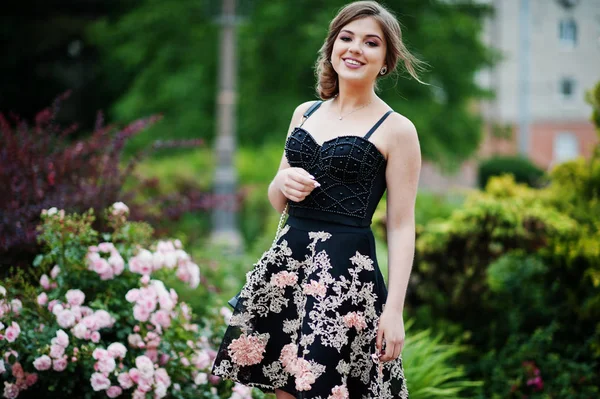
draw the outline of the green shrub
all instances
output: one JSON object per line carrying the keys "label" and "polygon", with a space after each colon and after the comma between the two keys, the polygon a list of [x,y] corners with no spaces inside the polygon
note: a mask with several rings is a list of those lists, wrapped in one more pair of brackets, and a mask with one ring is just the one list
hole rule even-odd
{"label": "green shrub", "polygon": [[404,348],[402,352],[403,365],[410,399],[470,398],[479,393],[482,382],[469,380],[463,367],[457,364],[457,357],[466,349],[462,346],[457,344],[445,344],[443,335],[439,334],[433,336],[430,329],[413,332],[413,322],[409,320],[406,324],[407,333]]}
{"label": "green shrub", "polygon": [[512,174],[517,182],[525,183],[532,187],[539,186],[541,178],[544,176],[544,171],[539,168],[528,159],[520,156],[497,156],[481,161],[478,168],[478,186],[483,189],[486,185],[490,177],[495,176],[499,176],[505,174]]}

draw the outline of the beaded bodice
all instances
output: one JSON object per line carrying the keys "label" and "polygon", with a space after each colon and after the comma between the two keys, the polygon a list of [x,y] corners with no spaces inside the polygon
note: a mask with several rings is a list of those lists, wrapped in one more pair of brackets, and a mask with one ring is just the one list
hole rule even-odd
{"label": "beaded bodice", "polygon": [[[392,111],[388,111],[365,136],[343,135],[319,144],[311,134],[300,126],[295,128],[287,139],[285,146],[285,153],[290,166],[303,168],[315,177],[321,185],[314,190],[300,202],[288,201],[288,211],[290,215],[319,219],[356,226],[370,226],[374,212],[386,188],[385,171],[386,159],[373,143],[368,140],[370,136]],[[304,115],[304,121],[321,105],[320,101],[311,106]]]}

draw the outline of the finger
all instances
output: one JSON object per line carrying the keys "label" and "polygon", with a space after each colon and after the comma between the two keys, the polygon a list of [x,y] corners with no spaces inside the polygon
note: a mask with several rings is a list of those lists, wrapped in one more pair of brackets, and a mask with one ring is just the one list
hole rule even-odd
{"label": "finger", "polygon": [[393,355],[393,359],[397,359],[399,357],[402,350],[403,345],[404,344],[400,343],[396,345],[395,348]]}
{"label": "finger", "polygon": [[389,343],[386,342],[386,346],[384,355],[381,357],[381,361],[383,362],[387,362],[393,359],[393,354],[397,345]]}
{"label": "finger", "polygon": [[290,189],[294,189],[298,191],[308,193],[313,190],[308,188],[306,188],[308,187],[304,184],[291,180],[288,182],[286,182],[285,186],[288,190]]}
{"label": "finger", "polygon": [[288,189],[285,194],[288,198],[296,202],[298,202],[304,199],[305,195],[305,194],[298,190],[292,189]]}
{"label": "finger", "polygon": [[316,180],[310,177],[312,176],[306,172],[306,174],[304,174],[302,169],[301,169],[297,172],[299,173],[289,174],[290,178],[299,183],[308,186],[315,187],[315,184]]}
{"label": "finger", "polygon": [[383,337],[383,331],[379,326],[378,328],[376,342],[376,347],[378,352],[381,353],[382,349]]}

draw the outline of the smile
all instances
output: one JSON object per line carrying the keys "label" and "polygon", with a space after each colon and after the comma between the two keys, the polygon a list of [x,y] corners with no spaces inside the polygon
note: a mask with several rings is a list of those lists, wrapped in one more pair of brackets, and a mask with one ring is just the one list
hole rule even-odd
{"label": "smile", "polygon": [[364,64],[354,59],[350,58],[345,58],[347,59],[343,59],[346,66],[353,69],[361,67]]}

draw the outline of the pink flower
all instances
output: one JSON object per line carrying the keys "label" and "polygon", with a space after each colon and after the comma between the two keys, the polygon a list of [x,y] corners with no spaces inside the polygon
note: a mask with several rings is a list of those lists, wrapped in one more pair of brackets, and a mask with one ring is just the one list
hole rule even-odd
{"label": "pink flower", "polygon": [[93,351],[92,356],[95,360],[99,360],[111,357],[109,352],[105,349],[99,348],[97,348]]}
{"label": "pink flower", "polygon": [[203,369],[207,368],[210,364],[211,360],[210,357],[208,353],[204,351],[199,351],[194,354],[191,360],[195,367],[200,370]]}
{"label": "pink flower", "polygon": [[145,392],[138,389],[137,389],[133,392],[132,397],[132,399],[144,399],[146,398],[146,394]]}
{"label": "pink flower", "polygon": [[22,309],[22,302],[18,299],[13,299],[11,302],[12,313],[19,314],[21,309]]}
{"label": "pink flower", "polygon": [[110,386],[107,390],[107,396],[110,398],[115,398],[121,395],[122,394],[122,390],[121,387],[117,386]]}
{"label": "pink flower", "polygon": [[144,392],[150,392],[152,389],[153,381],[152,377],[148,378],[147,378],[140,374],[140,377],[138,381],[138,390],[140,390]]}
{"label": "pink flower", "polygon": [[43,274],[40,279],[40,285],[42,286],[44,290],[49,290],[50,288],[50,282],[49,277],[45,274]]}
{"label": "pink flower", "polygon": [[117,379],[120,385],[123,389],[127,389],[131,388],[134,384],[134,383],[129,374],[127,373],[122,373],[118,375]]}
{"label": "pink flower", "polygon": [[117,342],[110,344],[107,349],[108,353],[114,358],[124,358],[127,352],[127,351],[126,347],[122,344],[118,342]]}
{"label": "pink flower", "polygon": [[166,328],[170,327],[171,323],[171,319],[169,314],[170,313],[164,310],[160,310],[156,312],[151,316],[150,320],[154,325],[159,326]]}
{"label": "pink flower", "polygon": [[19,389],[17,385],[15,384],[9,383],[5,381],[4,384],[4,393],[3,391],[4,398],[10,399],[14,399],[18,397],[19,393]]}
{"label": "pink flower", "polygon": [[140,290],[135,288],[128,291],[125,297],[126,300],[131,303],[135,302],[139,299],[140,295]]}
{"label": "pink flower", "polygon": [[207,373],[201,372],[199,373],[198,373],[194,379],[194,383],[197,385],[203,385],[207,383],[208,381],[208,377]]}
{"label": "pink flower", "polygon": [[68,291],[67,290],[66,297],[67,301],[70,305],[74,306],[78,306],[82,305],[85,299],[85,295],[81,290],[77,289],[72,289]]}
{"label": "pink flower", "polygon": [[94,258],[92,262],[92,270],[98,274],[101,275],[109,273],[112,273],[112,269],[107,260],[99,256]]}
{"label": "pink flower", "polygon": [[167,372],[165,368],[160,368],[156,370],[155,375],[155,380],[157,383],[161,383],[168,387],[171,385],[171,379]]}
{"label": "pink flower", "polygon": [[143,322],[148,321],[150,315],[150,311],[145,307],[138,304],[134,306],[133,313],[134,319],[138,321]]}
{"label": "pink flower", "polygon": [[129,213],[129,209],[125,203],[121,202],[115,202],[112,206],[112,214],[115,216],[121,216],[125,215]]}
{"label": "pink flower", "polygon": [[182,281],[187,283],[191,288],[195,288],[199,285],[200,279],[200,271],[198,266],[190,261],[184,263],[179,265],[176,275]]}
{"label": "pink flower", "polygon": [[321,297],[326,295],[326,286],[323,284],[314,280],[311,280],[310,284],[305,284],[304,287],[304,293],[308,295],[319,296]]}
{"label": "pink flower", "polygon": [[16,322],[12,322],[11,326],[5,329],[5,339],[10,343],[14,342],[18,337],[21,331],[19,326]]}
{"label": "pink flower", "polygon": [[228,348],[232,359],[235,363],[243,366],[256,364],[261,362],[263,358],[263,354],[268,340],[268,335],[254,336],[247,336],[246,334],[242,334],[238,339],[234,339],[229,345]]}
{"label": "pink flower", "polygon": [[58,330],[56,334],[56,337],[57,338],[53,339],[54,343],[61,346],[65,348],[68,347],[69,343],[69,338],[67,334],[62,330]]}
{"label": "pink flower", "polygon": [[50,277],[53,279],[56,279],[61,270],[59,266],[57,265],[55,265],[52,269],[50,273]]}
{"label": "pink flower", "polygon": [[61,328],[69,328],[75,325],[75,316],[72,311],[68,309],[63,309],[65,310],[60,311],[57,316],[57,322]]}
{"label": "pink flower", "polygon": [[173,300],[172,296],[165,292],[158,295],[158,301],[162,310],[171,311],[174,307],[177,299]]}
{"label": "pink flower", "polygon": [[296,362],[296,366],[295,381],[296,389],[300,391],[311,390],[311,384],[315,383],[316,378],[312,372],[310,364],[306,359],[302,358],[298,358]]}
{"label": "pink flower", "polygon": [[360,331],[361,330],[367,327],[367,325],[363,316],[361,313],[353,312],[348,312],[343,318],[343,320],[346,326],[350,328],[352,327],[356,327],[356,329]]}
{"label": "pink flower", "polygon": [[64,355],[65,349],[63,346],[55,344],[52,344],[50,350],[50,357],[54,358],[55,359],[61,358]]}
{"label": "pink flower", "polygon": [[114,275],[120,275],[124,270],[124,261],[122,257],[117,253],[114,253],[109,257],[108,262],[111,267],[112,267]]}
{"label": "pink flower", "polygon": [[111,372],[114,371],[116,367],[116,363],[114,358],[110,357],[104,357],[100,359],[99,359],[95,366],[96,371],[98,371],[106,375]]}
{"label": "pink flower", "polygon": [[99,391],[108,389],[111,385],[110,381],[107,377],[100,373],[93,373],[90,379],[91,384],[94,391]]}
{"label": "pink flower", "polygon": [[30,387],[36,383],[38,379],[38,377],[37,373],[29,373],[26,375],[25,382],[28,388],[29,387]]}
{"label": "pink flower", "polygon": [[46,305],[48,301],[48,297],[46,293],[44,292],[43,292],[37,296],[37,303],[41,306],[42,306]]}
{"label": "pink flower", "polygon": [[66,369],[68,363],[66,357],[64,357],[62,358],[53,360],[53,370],[60,372]]}
{"label": "pink flower", "polygon": [[164,256],[161,252],[154,252],[152,261],[154,270],[158,270],[162,268],[164,264],[165,257]]}
{"label": "pink flower", "polygon": [[128,337],[128,342],[130,346],[135,348],[139,347],[139,343],[143,343],[142,337],[138,334],[130,334]]}
{"label": "pink flower", "polygon": [[276,286],[280,288],[285,288],[286,286],[290,286],[296,284],[298,280],[297,274],[293,272],[283,271],[272,275],[270,282],[271,284]]}
{"label": "pink flower", "polygon": [[71,330],[74,336],[79,339],[85,339],[86,334],[88,330],[84,323],[80,322]]}
{"label": "pink flower", "polygon": [[56,304],[59,304],[59,301],[57,300],[51,300],[48,304],[48,310],[51,312],[53,312]]}
{"label": "pink flower", "polygon": [[15,362],[12,366],[12,373],[14,377],[18,380],[24,379],[25,376],[24,371],[22,366],[19,362]]}
{"label": "pink flower", "polygon": [[149,275],[153,270],[153,266],[152,259],[153,261],[152,253],[146,249],[142,249],[136,256],[132,257],[129,261],[129,268],[131,272],[138,273],[144,275]]}
{"label": "pink flower", "polygon": [[116,249],[112,243],[108,242],[105,242],[98,244],[98,250],[101,252],[106,253],[110,253],[116,250]]}
{"label": "pink flower", "polygon": [[292,343],[285,345],[282,349],[279,359],[281,362],[285,370],[293,374],[294,367],[297,359],[298,348],[296,344]]}
{"label": "pink flower", "polygon": [[34,366],[36,370],[41,371],[49,370],[52,365],[52,360],[49,356],[45,355],[43,355],[34,360],[33,365]]}
{"label": "pink flower", "polygon": [[129,371],[129,376],[133,382],[133,383],[138,384],[141,377],[141,375],[140,371],[136,368],[131,368]]}
{"label": "pink flower", "polygon": [[97,331],[92,331],[90,335],[90,340],[95,343],[98,343],[100,341],[101,337],[99,332]]}
{"label": "pink flower", "polygon": [[349,393],[345,385],[338,385],[338,386],[333,387],[331,395],[327,398],[330,399],[348,399],[349,397]]}
{"label": "pink flower", "polygon": [[103,310],[97,310],[94,314],[95,317],[98,323],[98,329],[103,328],[112,327],[115,322],[115,320],[107,311]]}
{"label": "pink flower", "polygon": [[141,355],[143,356],[138,356],[135,361],[136,366],[139,371],[144,378],[150,378],[153,376],[154,372],[154,365],[152,361],[146,356]]}

